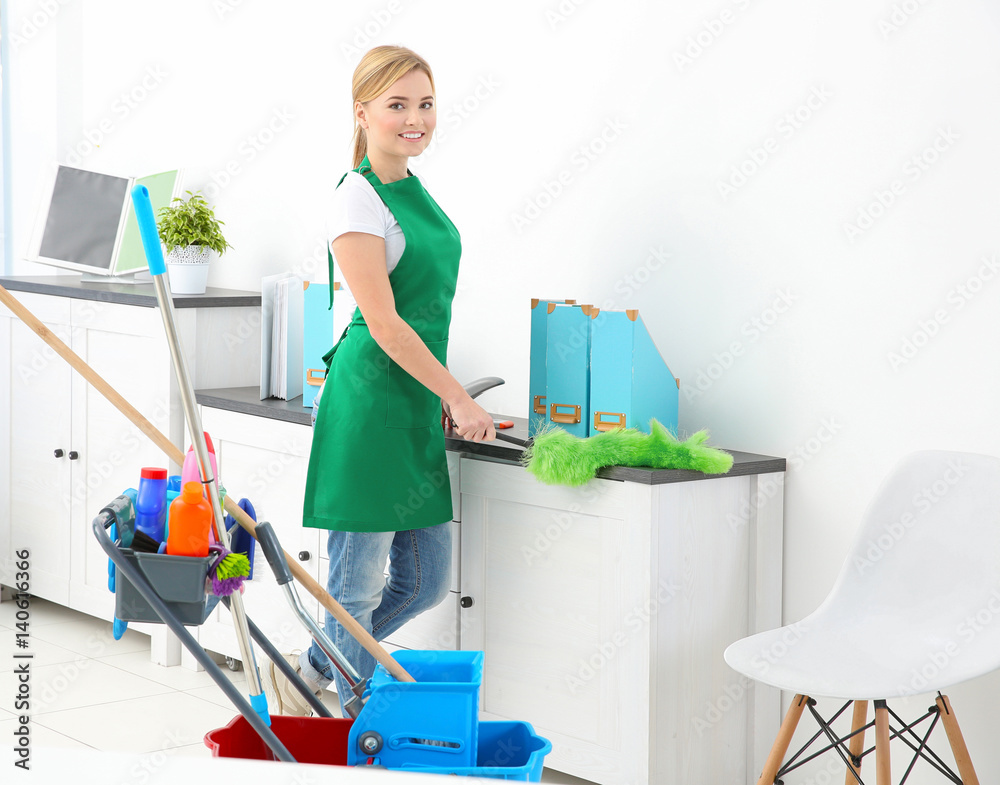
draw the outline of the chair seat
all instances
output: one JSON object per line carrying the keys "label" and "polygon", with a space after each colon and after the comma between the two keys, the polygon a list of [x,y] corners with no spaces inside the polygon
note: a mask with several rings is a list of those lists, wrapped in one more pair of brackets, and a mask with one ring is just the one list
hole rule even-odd
{"label": "chair seat", "polygon": [[934,628],[918,617],[919,608],[904,614],[894,607],[891,613],[868,608],[863,615],[841,613],[841,607],[823,606],[800,622],[739,640],[726,648],[724,659],[733,669],[757,681],[803,695],[854,700],[888,699],[936,691],[1000,668],[1000,592],[978,604],[971,602],[968,615],[948,614],[960,621]]}

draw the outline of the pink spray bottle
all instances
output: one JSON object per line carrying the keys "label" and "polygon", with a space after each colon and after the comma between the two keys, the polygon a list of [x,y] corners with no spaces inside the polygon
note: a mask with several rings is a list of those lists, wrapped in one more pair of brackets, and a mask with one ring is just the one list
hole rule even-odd
{"label": "pink spray bottle", "polygon": [[[202,480],[197,457],[192,445],[187,452],[181,474],[181,485],[182,489],[187,482],[196,482],[202,485]],[[216,456],[213,443],[208,433],[204,432],[205,441],[208,452],[212,475],[216,486],[218,489],[218,474]],[[212,544],[216,543],[213,529],[210,529],[209,538]],[[203,486],[203,495],[207,500],[207,495]]]}

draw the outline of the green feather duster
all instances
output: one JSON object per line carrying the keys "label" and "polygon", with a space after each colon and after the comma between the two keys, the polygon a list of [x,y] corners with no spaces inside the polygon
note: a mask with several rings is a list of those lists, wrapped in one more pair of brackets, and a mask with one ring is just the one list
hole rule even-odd
{"label": "green feather duster", "polygon": [[580,486],[592,479],[600,468],[608,466],[627,466],[694,470],[709,474],[723,474],[731,468],[734,459],[730,454],[705,444],[709,434],[706,430],[699,431],[683,442],[675,438],[666,427],[653,418],[650,422],[652,432],[648,435],[634,428],[609,430],[587,438],[578,437],[557,426],[546,427],[536,435],[522,457],[522,462],[530,473],[543,483]]}

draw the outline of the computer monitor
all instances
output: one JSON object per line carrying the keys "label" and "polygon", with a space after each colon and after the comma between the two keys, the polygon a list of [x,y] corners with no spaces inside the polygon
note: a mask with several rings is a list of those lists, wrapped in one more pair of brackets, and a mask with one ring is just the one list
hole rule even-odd
{"label": "computer monitor", "polygon": [[131,200],[132,187],[137,183],[148,186],[154,214],[180,194],[180,172],[175,170],[137,178],[99,173],[59,164],[53,170],[43,191],[27,255],[27,260],[82,272],[84,281],[136,281],[136,275],[148,269]]}

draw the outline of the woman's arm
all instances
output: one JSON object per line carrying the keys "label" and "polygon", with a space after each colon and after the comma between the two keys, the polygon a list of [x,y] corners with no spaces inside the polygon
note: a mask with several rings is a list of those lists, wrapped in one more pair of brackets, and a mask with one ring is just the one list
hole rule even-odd
{"label": "woman's arm", "polygon": [[385,241],[380,236],[358,232],[349,232],[336,238],[331,244],[339,266],[375,341],[392,360],[446,403],[456,424],[455,430],[461,437],[474,441],[487,441],[495,439],[492,417],[471,398],[461,385],[433,355],[414,330],[398,315],[385,264]]}

